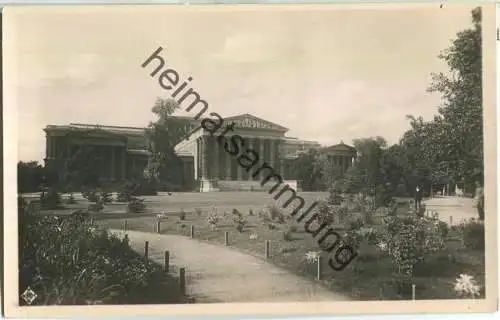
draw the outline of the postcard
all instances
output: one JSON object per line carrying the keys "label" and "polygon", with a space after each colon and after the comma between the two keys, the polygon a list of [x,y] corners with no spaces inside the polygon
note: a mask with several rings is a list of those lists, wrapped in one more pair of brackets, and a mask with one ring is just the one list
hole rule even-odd
{"label": "postcard", "polygon": [[495,32],[494,5],[463,4],[293,5],[20,6],[3,8],[4,240],[4,309],[7,317],[30,317],[129,315],[232,315],[277,316],[409,313],[493,312],[497,307],[497,162],[495,108]]}

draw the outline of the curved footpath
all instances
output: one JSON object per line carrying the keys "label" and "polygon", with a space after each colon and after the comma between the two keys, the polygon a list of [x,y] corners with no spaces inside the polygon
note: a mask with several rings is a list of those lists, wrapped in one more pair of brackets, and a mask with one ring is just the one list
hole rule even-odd
{"label": "curved footpath", "polygon": [[[214,245],[177,235],[158,234],[134,231],[127,231],[131,246],[138,252],[144,254],[144,242],[149,241],[149,257],[162,265],[164,260],[164,250],[170,250],[170,264],[174,266],[170,272],[178,272],[176,267],[186,267],[186,290],[187,294],[196,298],[196,303],[219,302],[283,302],[306,301],[346,301],[350,299],[345,296],[333,293],[313,282],[290,273],[262,260],[226,247]],[[113,229],[111,232],[123,235],[123,231]]]}

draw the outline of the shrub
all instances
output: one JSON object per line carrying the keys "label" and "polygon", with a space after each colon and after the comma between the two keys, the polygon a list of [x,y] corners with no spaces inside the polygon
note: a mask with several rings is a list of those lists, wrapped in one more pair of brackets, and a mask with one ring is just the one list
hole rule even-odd
{"label": "shrub", "polygon": [[202,215],[202,210],[198,208],[197,209],[196,207],[195,212],[198,217],[201,217]]}
{"label": "shrub", "polygon": [[250,208],[249,211],[249,216],[253,216],[254,214],[253,210]]}
{"label": "shrub", "polygon": [[275,224],[271,223],[267,223],[266,225],[269,230],[273,230],[277,229],[277,226]]}
{"label": "shrub", "polygon": [[473,220],[470,221],[465,223],[463,223],[459,226],[460,234],[463,240],[464,246],[469,249],[482,250],[485,248],[485,237],[484,224],[480,222]]}
{"label": "shrub", "polygon": [[88,190],[83,192],[82,191],[82,196],[90,202],[97,202],[99,199],[99,195],[97,191],[95,190]]}
{"label": "shrub", "polygon": [[118,202],[129,202],[132,197],[131,193],[126,191],[122,191],[118,192],[116,200]]}
{"label": "shrub", "polygon": [[144,203],[144,199],[140,198],[132,197],[128,203],[127,207],[129,213],[140,213],[145,211],[146,206]]}
{"label": "shrub", "polygon": [[243,216],[238,210],[234,209],[233,212],[233,222],[235,225],[236,230],[241,233],[242,231],[243,233],[244,227],[245,227],[247,223]]}
{"label": "shrub", "polygon": [[388,245],[388,252],[392,259],[393,265],[398,274],[401,276],[412,278],[413,274],[413,270],[416,265],[423,262],[426,255],[438,252],[444,248],[444,240],[441,233],[438,220],[430,220],[410,215],[402,218],[395,216],[390,216],[386,219],[381,240]]}
{"label": "shrub", "polygon": [[186,217],[186,214],[184,210],[182,208],[179,214],[179,219],[182,221],[184,221]]}
{"label": "shrub", "polygon": [[269,220],[276,222],[281,224],[285,222],[285,217],[282,211],[275,205],[269,205],[267,208],[267,212]]}
{"label": "shrub", "polygon": [[213,231],[217,229],[217,225],[220,219],[218,215],[215,211],[211,211],[207,217],[207,221],[209,224],[212,230]]}
{"label": "shrub", "polygon": [[68,204],[75,204],[77,203],[75,198],[74,197],[73,193],[70,193],[70,194],[66,202]]}
{"label": "shrub", "polygon": [[146,196],[157,195],[157,191],[153,184],[145,180],[142,180],[138,181],[129,181],[123,184],[122,188],[121,188],[120,192],[123,196],[123,198],[127,198],[127,195],[132,196]]}
{"label": "shrub", "polygon": [[101,212],[104,208],[103,204],[100,202],[96,202],[98,203],[93,203],[88,206],[88,211],[91,212],[96,213]]}
{"label": "shrub", "polygon": [[285,231],[283,233],[283,239],[286,241],[291,241],[293,240],[292,236],[292,232],[289,230]]}
{"label": "shrub", "polygon": [[100,201],[104,204],[107,204],[112,203],[112,194],[106,191],[104,191],[99,194]]}
{"label": "shrub", "polygon": [[316,214],[318,218],[319,223],[323,224],[331,225],[334,221],[333,211],[331,207],[328,202],[322,201],[321,200],[316,208]]}
{"label": "shrub", "polygon": [[58,193],[55,188],[49,188],[47,191],[43,192],[40,196],[40,201],[43,208],[46,209],[52,210],[56,209],[60,209],[62,206],[62,201],[60,193]]}
{"label": "shrub", "polygon": [[449,232],[449,228],[448,224],[442,221],[438,221],[439,225],[438,226],[441,233],[441,236],[444,238],[446,238]]}
{"label": "shrub", "polygon": [[[122,239],[110,234],[105,230],[100,230],[89,226],[70,216],[63,218],[43,216],[29,214],[20,220],[19,237],[19,289],[23,293],[28,287],[38,295],[31,305],[133,304],[146,303],[182,303],[183,299],[179,294],[177,281],[163,272],[161,267],[152,263],[145,264],[143,257],[133,251],[126,238]],[[27,305],[26,301],[20,298],[19,305]]]}

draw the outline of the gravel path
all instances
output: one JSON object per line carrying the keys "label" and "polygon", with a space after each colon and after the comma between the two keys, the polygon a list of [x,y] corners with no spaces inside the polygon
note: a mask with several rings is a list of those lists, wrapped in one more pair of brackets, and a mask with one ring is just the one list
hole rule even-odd
{"label": "gravel path", "polygon": [[[195,297],[197,303],[218,302],[283,302],[306,301],[348,301],[347,297],[333,293],[313,282],[295,275],[255,257],[237,251],[233,249],[206,243],[176,235],[168,235],[131,231],[127,231],[132,247],[143,255],[145,241],[149,241],[149,256],[163,266],[164,250],[170,250],[170,265],[186,268],[186,288],[187,294]],[[123,234],[123,231],[114,230],[110,232]],[[177,268],[172,271],[177,273]]]}
{"label": "gravel path", "polygon": [[422,202],[425,204],[427,210],[431,210],[439,213],[439,219],[449,224],[450,224],[450,215],[451,217],[451,224],[454,225],[458,224],[464,220],[468,220],[471,218],[477,219],[478,217],[477,209],[475,208],[473,203],[473,199],[469,198],[459,197],[442,197],[438,198],[432,198]]}

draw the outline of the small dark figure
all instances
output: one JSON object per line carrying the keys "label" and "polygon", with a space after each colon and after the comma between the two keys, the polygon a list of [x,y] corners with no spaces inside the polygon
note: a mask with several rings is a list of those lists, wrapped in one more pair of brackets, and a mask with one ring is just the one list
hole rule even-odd
{"label": "small dark figure", "polygon": [[417,215],[420,211],[422,198],[422,190],[418,184],[415,190],[415,208]]}
{"label": "small dark figure", "polygon": [[170,197],[172,194],[171,192],[167,192],[167,193]]}
{"label": "small dark figure", "polygon": [[484,213],[485,215],[484,208],[484,190],[482,186],[481,186],[479,182],[476,182],[476,191],[475,202],[479,217],[479,220],[484,221]]}

